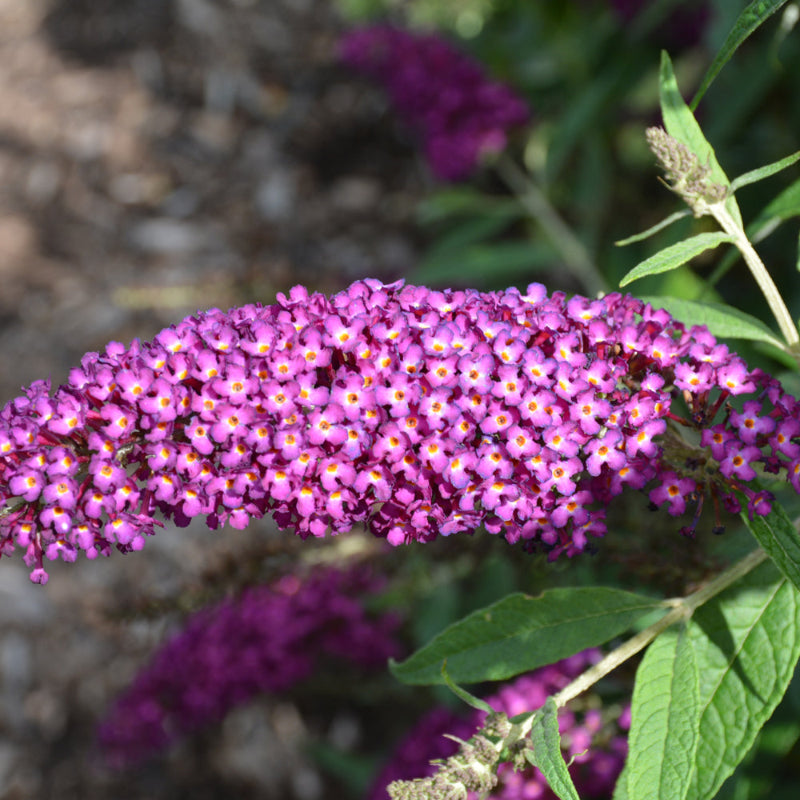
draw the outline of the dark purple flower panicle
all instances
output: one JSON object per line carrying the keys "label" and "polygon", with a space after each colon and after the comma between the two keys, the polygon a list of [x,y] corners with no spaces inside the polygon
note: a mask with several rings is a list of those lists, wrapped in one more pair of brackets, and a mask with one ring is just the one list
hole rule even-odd
{"label": "dark purple flower panicle", "polygon": [[[747,498],[749,514],[767,514],[772,497],[749,486],[755,467],[785,477],[800,492],[800,405],[772,378],[747,366],[701,327],[687,330],[667,314],[629,296],[611,294],[597,300],[547,293],[540,284],[501,292],[445,291],[365,280],[330,298],[297,287],[270,306],[248,305],[225,313],[215,309],[183,320],[148,343],[112,344],[101,354],[89,353],[52,397],[47,382],[36,382],[0,412],[0,554],[22,546],[34,580],[46,581],[42,558],[74,560],[81,549],[89,556],[139,549],[164,517],[180,524],[203,515],[213,529],[227,522],[238,529],[267,514],[302,537],[341,533],[361,524],[395,545],[485,528],[512,541],[533,540],[555,555],[583,552],[589,538],[603,535],[605,507],[626,488],[651,488],[650,499],[676,516],[691,507],[699,514],[704,496],[736,513],[738,491]],[[727,402],[729,396],[749,395],[740,413]],[[678,434],[691,429],[690,443]]]}
{"label": "dark purple flower panicle", "polygon": [[505,147],[507,131],[526,123],[530,117],[527,104],[508,87],[487,77],[482,66],[456,49],[440,36],[416,34],[386,25],[363,28],[351,32],[342,40],[341,51],[344,62],[384,86],[397,112],[423,139],[427,159],[434,174],[445,180],[457,180],[465,177],[473,170],[483,154],[501,151]]}
{"label": "dark purple flower panicle", "polygon": [[[627,756],[627,741],[624,734],[629,726],[629,708],[624,709],[615,720],[596,707],[578,713],[568,706],[559,711],[559,726],[564,754],[579,795],[583,798],[609,798]],[[434,775],[436,767],[429,762],[455,755],[459,745],[445,734],[468,740],[484,722],[486,713],[475,711],[467,718],[442,708],[437,708],[423,717],[402,742],[374,782],[367,800],[387,800],[386,787],[395,780],[409,780]],[[599,650],[589,650],[517,678],[486,700],[493,709],[510,717],[540,708],[549,696],[554,695],[600,658]],[[510,764],[502,764],[498,771],[499,784],[491,796],[500,800],[550,800],[555,798],[539,770],[532,766],[516,773]],[[470,793],[470,800],[477,800],[477,795]]]}
{"label": "dark purple flower panicle", "polygon": [[368,616],[359,598],[375,592],[380,586],[365,570],[353,569],[347,571],[321,570],[305,579],[289,574],[269,586],[250,588],[238,597],[193,615],[183,629],[160,649],[115,704],[97,732],[100,746],[110,765],[120,767],[134,764],[156,753],[183,736],[222,719],[229,711],[259,694],[283,692],[311,676],[322,656],[333,655],[363,669],[382,667],[388,658],[402,655],[395,635],[400,619],[394,615]]}

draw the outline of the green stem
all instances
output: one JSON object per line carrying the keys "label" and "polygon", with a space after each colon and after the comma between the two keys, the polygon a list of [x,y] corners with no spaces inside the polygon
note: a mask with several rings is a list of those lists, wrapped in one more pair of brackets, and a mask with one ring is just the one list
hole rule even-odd
{"label": "green stem", "polygon": [[768,271],[747,237],[744,231],[730,215],[723,203],[716,203],[708,209],[726,233],[734,237],[734,243],[741,253],[771,309],[790,350],[797,354],[800,344],[800,338],[798,331],[780,294]]}
{"label": "green stem", "polygon": [[588,294],[595,296],[608,291],[608,285],[591,258],[585,246],[561,217],[543,192],[536,184],[530,175],[526,175],[509,157],[501,156],[496,163],[497,172],[532,218],[538,223],[553,245],[563,258],[569,270],[583,285]]}

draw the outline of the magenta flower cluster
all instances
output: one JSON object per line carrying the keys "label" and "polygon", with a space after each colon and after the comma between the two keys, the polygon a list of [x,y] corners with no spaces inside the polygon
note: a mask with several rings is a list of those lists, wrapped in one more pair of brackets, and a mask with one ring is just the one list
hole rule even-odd
{"label": "magenta flower cluster", "polygon": [[[445,291],[365,280],[330,298],[297,287],[270,306],[251,304],[225,313],[214,308],[164,330],[150,343],[110,344],[103,353],[89,353],[52,397],[47,382],[36,382],[0,412],[0,554],[22,547],[34,581],[46,581],[43,558],[74,560],[81,549],[90,557],[139,549],[163,517],[181,524],[202,515],[213,528],[227,522],[238,529],[267,514],[303,537],[345,532],[360,524],[395,545],[476,530],[480,525],[513,541],[533,539],[555,555],[584,551],[589,537],[603,535],[605,506],[625,489],[651,488],[650,499],[678,516],[694,501],[698,513],[705,495],[737,512],[736,490],[747,496],[750,514],[770,511],[770,494],[749,488],[758,461],[766,472],[785,474],[800,492],[800,404],[763,372],[750,370],[703,328],[686,329],[666,313],[616,293],[596,300],[547,293],[540,284],[501,292]],[[751,395],[738,412],[727,401],[731,395]],[[691,444],[678,435],[681,426],[695,430]]]}
{"label": "magenta flower cluster", "polygon": [[422,138],[427,159],[434,174],[445,180],[459,180],[472,172],[482,155],[501,151],[506,146],[507,131],[527,123],[530,115],[526,103],[508,87],[487,77],[481,65],[460,52],[440,36],[417,34],[387,25],[353,30],[341,42],[342,57],[345,63],[379,83],[385,88],[396,111]]}
{"label": "magenta flower cluster", "polygon": [[[627,754],[626,732],[630,724],[630,708],[625,708],[613,719],[607,719],[600,707],[578,712],[569,707],[559,710],[559,726],[565,758],[570,767],[570,773],[581,798],[610,798]],[[387,800],[388,794],[386,788],[392,781],[432,776],[436,768],[429,763],[433,760],[446,759],[456,753],[459,744],[445,735],[468,740],[485,721],[485,712],[474,711],[467,719],[445,708],[436,708],[424,716],[403,740],[375,780],[367,800]],[[554,695],[600,658],[599,650],[589,650],[517,678],[486,700],[493,709],[511,717],[540,708],[549,696]],[[499,800],[555,800],[555,795],[538,769],[532,766],[516,773],[511,764],[502,764],[498,771],[499,784],[490,796]],[[470,800],[477,800],[477,796],[470,793]]]}
{"label": "magenta flower cluster", "polygon": [[364,568],[345,570],[320,570],[303,579],[290,573],[269,586],[252,587],[237,597],[194,614],[179,633],[162,646],[117,701],[98,730],[98,742],[107,761],[115,767],[129,766],[159,752],[182,737],[223,719],[228,712],[259,694],[284,692],[311,676],[323,658],[333,656],[363,670],[383,667],[388,659],[402,654],[395,634],[400,621],[396,615],[369,616],[361,600],[381,587]]}

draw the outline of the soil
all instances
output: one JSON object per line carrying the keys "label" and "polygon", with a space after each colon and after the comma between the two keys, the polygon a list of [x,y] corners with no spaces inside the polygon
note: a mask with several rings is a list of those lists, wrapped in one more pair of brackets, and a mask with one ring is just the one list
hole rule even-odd
{"label": "soil", "polygon": [[[270,300],[298,282],[329,292],[367,275],[391,281],[407,272],[415,260],[413,211],[427,179],[387,115],[382,97],[336,64],[336,47],[343,25],[332,2],[305,0],[0,0],[0,402],[6,402],[33,380],[49,377],[57,386],[83,355],[114,340],[149,339],[163,327],[203,308]],[[0,562],[0,800],[124,798],[342,798],[341,788],[302,753],[309,724],[291,700],[265,698],[231,715],[222,726],[134,772],[117,774],[104,767],[94,748],[94,725],[167,630],[172,617],[137,615],[139,601],[152,594],[162,597],[202,585],[221,560],[273,540],[276,534],[267,522],[242,532],[213,533],[202,526],[159,533],[140,554],[72,565],[54,564],[47,588],[31,585],[19,553]],[[363,731],[357,714],[330,715],[319,734],[357,743]]]}

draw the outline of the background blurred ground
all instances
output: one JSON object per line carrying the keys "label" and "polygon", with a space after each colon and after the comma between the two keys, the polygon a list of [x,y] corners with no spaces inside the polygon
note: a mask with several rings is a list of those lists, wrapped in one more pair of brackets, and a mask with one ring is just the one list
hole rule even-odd
{"label": "background blurred ground", "polygon": [[[377,93],[364,92],[333,62],[340,24],[330,1],[307,0],[0,0],[0,397],[4,403],[32,380],[49,376],[58,385],[83,354],[113,340],[147,339],[166,325],[200,308],[274,299],[275,292],[300,282],[331,291],[364,276],[392,279],[406,272],[415,259],[409,219],[426,178],[385,129]],[[164,763],[121,777],[104,771],[92,749],[93,724],[162,634],[165,623],[141,621],[119,627],[103,617],[148,591],[169,591],[197,576],[220,556],[270,533],[267,523],[240,534],[214,534],[203,527],[158,537],[135,558],[54,569],[47,590],[32,586],[19,556],[0,563],[0,799],[96,798],[334,797],[337,790],[292,750],[292,742],[303,738],[304,724],[291,702],[260,704],[231,716],[219,735],[180,750]],[[358,738],[358,722],[345,714],[336,723],[338,740]]]}
{"label": "background blurred ground", "polygon": [[[331,292],[360,277],[434,279],[480,286],[542,280],[552,289],[581,289],[536,223],[486,212],[508,192],[488,170],[453,193],[438,192],[381,93],[336,65],[336,43],[344,27],[335,0],[0,0],[0,404],[17,395],[21,386],[48,375],[58,385],[83,354],[115,340],[145,339],[197,309],[271,299],[297,282]],[[212,533],[202,524],[157,535],[139,555],[52,567],[48,588],[32,586],[20,556],[0,561],[0,800],[272,798],[327,800],[346,796],[333,773],[357,774],[365,765],[356,757],[391,740],[405,722],[372,707],[366,683],[357,696],[319,680],[312,695],[264,699],[233,713],[223,725],[134,773],[116,775],[103,768],[92,745],[94,725],[178,615],[150,619],[140,613],[143,599],[179,593],[190,604],[232,564],[284,563],[298,557],[296,539],[262,522],[243,532]],[[660,185],[641,131],[657,120],[658,49],[676,43],[627,28],[602,0],[542,3],[480,0],[338,0],[339,8],[442,12],[435,20],[469,37],[482,13],[493,6],[492,35],[471,39],[468,46],[533,101],[534,125],[514,146],[614,285],[638,260],[680,237],[679,225],[641,245],[616,249],[611,243],[655,222],[677,208],[677,200]],[[700,107],[702,122],[730,176],[795,151],[800,114],[796,90],[800,45],[771,26],[737,53]],[[545,585],[596,580],[597,567],[658,585],[672,595],[707,574],[707,538],[675,547],[675,520],[645,515],[646,500],[637,496],[617,509],[619,535],[606,537],[603,558],[550,566]],[[403,552],[402,569],[419,570],[419,584],[436,585],[432,575],[449,570],[475,583],[460,591],[474,604],[490,602],[514,584],[508,561],[520,553],[489,537],[474,537],[454,550],[426,544],[425,561]],[[717,2],[708,42],[673,54],[682,88],[698,80],[743,3]],[[795,308],[800,307],[796,227],[787,225],[759,246]],[[458,608],[446,579],[418,601],[414,636],[419,643],[474,606]],[[695,298],[715,263],[707,259],[636,285],[637,292]],[[716,287],[724,300],[758,315],[764,308],[740,264]],[[748,220],[797,175],[793,171],[745,190],[742,208]],[[401,691],[387,680],[404,710],[410,719],[428,697]],[[415,221],[422,198],[427,198],[426,243]],[[702,231],[704,221],[684,220],[683,235]],[[493,562],[486,556],[496,544],[503,554]],[[313,738],[316,761],[303,748]]]}

